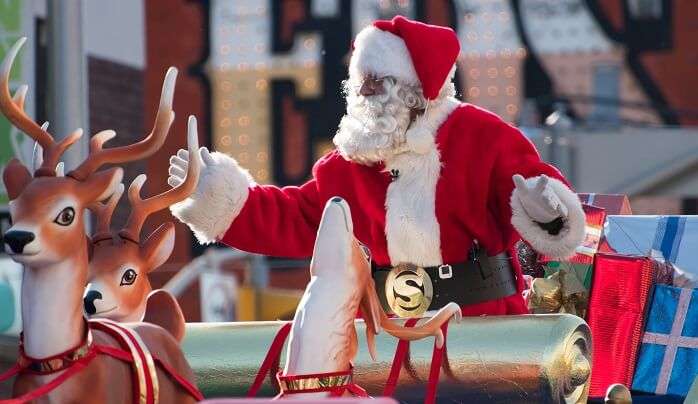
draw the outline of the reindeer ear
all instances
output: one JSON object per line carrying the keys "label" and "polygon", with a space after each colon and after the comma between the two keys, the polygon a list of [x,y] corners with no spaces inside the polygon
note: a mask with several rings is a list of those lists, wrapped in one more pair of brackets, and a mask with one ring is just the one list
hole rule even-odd
{"label": "reindeer ear", "polygon": [[106,170],[97,172],[91,175],[84,181],[80,183],[81,194],[80,196],[86,204],[98,201],[101,201],[113,194],[122,180],[123,174],[123,170],[118,167]]}
{"label": "reindeer ear", "polygon": [[4,169],[3,174],[3,180],[10,200],[16,199],[23,191],[27,185],[32,180],[32,176],[28,169],[17,159],[13,158]]}
{"label": "reindeer ear", "polygon": [[151,271],[165,263],[173,251],[175,240],[175,230],[173,222],[166,222],[156,229],[141,246],[141,253],[150,271]]}
{"label": "reindeer ear", "polygon": [[169,332],[180,343],[185,333],[185,317],[175,297],[165,290],[158,289],[149,293],[146,299],[146,306],[143,321],[160,326]]}

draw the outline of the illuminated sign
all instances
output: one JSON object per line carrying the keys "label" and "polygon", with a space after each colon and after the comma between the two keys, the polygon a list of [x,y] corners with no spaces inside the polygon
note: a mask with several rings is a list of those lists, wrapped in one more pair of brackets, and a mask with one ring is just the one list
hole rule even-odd
{"label": "illuminated sign", "polygon": [[[490,110],[509,122],[524,120],[529,124],[537,124],[541,118],[538,114],[542,104],[552,105],[551,97],[570,97],[572,109],[580,116],[593,116],[592,102],[584,102],[604,87],[594,68],[600,64],[619,66],[619,99],[648,102],[623,59],[624,49],[607,38],[583,0],[511,2],[507,0],[455,0],[451,2],[422,2],[403,0],[327,0],[299,1],[215,0],[210,3],[210,57],[207,67],[212,89],[213,147],[234,157],[261,183],[298,184],[309,178],[313,161],[333,147],[331,141],[345,108],[340,82],[346,78],[351,41],[361,29],[376,19],[388,19],[398,14],[435,24],[453,26],[461,43],[456,82],[459,98]],[[649,122],[659,121],[654,111],[620,110],[623,119],[642,119]]]}

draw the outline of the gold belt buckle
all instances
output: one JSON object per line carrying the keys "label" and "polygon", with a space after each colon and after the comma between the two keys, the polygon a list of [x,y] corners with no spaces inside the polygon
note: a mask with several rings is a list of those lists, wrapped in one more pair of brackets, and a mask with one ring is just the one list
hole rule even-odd
{"label": "gold belt buckle", "polygon": [[385,283],[385,294],[387,302],[393,313],[402,318],[419,317],[427,311],[432,301],[433,295],[433,287],[431,279],[425,270],[421,267],[411,264],[400,264],[392,269],[387,276]]}

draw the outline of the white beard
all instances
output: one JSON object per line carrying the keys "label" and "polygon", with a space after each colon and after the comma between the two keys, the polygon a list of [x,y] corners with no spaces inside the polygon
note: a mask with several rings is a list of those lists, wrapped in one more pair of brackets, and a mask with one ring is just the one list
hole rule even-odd
{"label": "white beard", "polygon": [[404,151],[406,144],[405,134],[411,123],[410,112],[412,108],[418,108],[426,102],[411,89],[398,83],[384,82],[386,92],[383,94],[365,97],[360,95],[346,83],[347,113],[341,120],[336,134],[332,140],[342,156],[358,163],[368,165],[385,160]]}

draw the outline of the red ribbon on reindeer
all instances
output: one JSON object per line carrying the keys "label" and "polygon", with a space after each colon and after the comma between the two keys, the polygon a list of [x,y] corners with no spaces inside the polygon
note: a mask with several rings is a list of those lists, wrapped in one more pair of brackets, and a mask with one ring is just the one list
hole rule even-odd
{"label": "red ribbon on reindeer", "polygon": [[[247,394],[247,398],[256,396],[268,374],[274,374],[281,391],[276,399],[288,394],[294,394],[320,392],[329,392],[331,397],[341,397],[346,390],[356,397],[369,397],[365,390],[352,382],[353,368],[342,372],[323,373],[303,375],[282,375],[278,369],[280,354],[292,328],[292,323],[287,322],[278,330]],[[316,387],[321,385],[324,387]]]}
{"label": "red ribbon on reindeer", "polygon": [[[247,393],[247,397],[255,397],[263,383],[265,377],[270,373],[276,374],[278,370],[279,358],[285,342],[291,330],[292,326],[291,322],[286,322],[278,331],[260,367],[253,383]],[[273,372],[271,372],[272,368],[275,368]]]}
{"label": "red ribbon on reindeer", "polygon": [[[10,399],[0,400],[0,404],[18,404],[30,402],[51,392],[67,380],[87,367],[92,360],[101,354],[132,364],[135,376],[134,402],[150,404],[157,402],[157,376],[153,377],[155,370],[155,365],[159,367],[182,388],[198,401],[204,398],[199,389],[181,376],[171,367],[156,357],[152,356],[135,332],[114,322],[102,320],[92,320],[88,322],[89,327],[85,340],[77,347],[58,355],[43,359],[31,358],[25,355],[20,341],[20,357],[17,363],[10,369],[0,375],[0,382],[26,371],[45,375],[59,372],[63,372],[53,380],[26,394]],[[92,329],[102,331],[114,337],[122,347],[126,346],[128,350],[92,343],[91,334]],[[137,363],[143,364],[140,372]]]}
{"label": "red ribbon on reindeer", "polygon": [[[448,321],[440,327],[443,333],[444,341],[443,347],[438,348],[435,342],[432,354],[432,358],[425,397],[425,404],[432,404],[436,402],[436,394],[444,355],[446,351],[446,342],[448,326]],[[400,340],[397,346],[390,372],[383,391],[383,396],[393,396],[395,391],[400,373],[409,352],[410,341],[406,340]],[[405,322],[404,327],[410,328],[415,326],[419,319],[411,318]]]}

